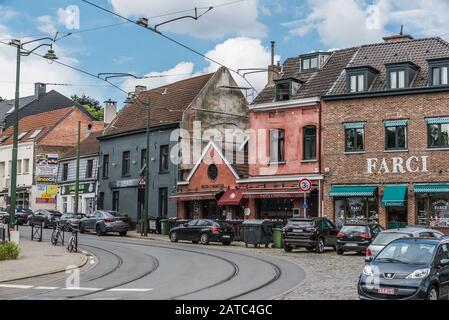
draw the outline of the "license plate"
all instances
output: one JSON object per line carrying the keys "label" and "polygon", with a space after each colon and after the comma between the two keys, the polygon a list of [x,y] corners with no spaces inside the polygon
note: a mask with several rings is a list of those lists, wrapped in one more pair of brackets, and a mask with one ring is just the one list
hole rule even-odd
{"label": "license plate", "polygon": [[358,245],[355,243],[347,243],[346,246],[354,246],[354,247]]}
{"label": "license plate", "polygon": [[303,231],[303,229],[293,229],[293,232],[296,233],[302,233]]}
{"label": "license plate", "polygon": [[395,293],[395,289],[393,288],[379,288],[378,291],[379,294],[394,295]]}
{"label": "license plate", "polygon": [[227,239],[230,238],[230,235],[223,235],[222,237]]}

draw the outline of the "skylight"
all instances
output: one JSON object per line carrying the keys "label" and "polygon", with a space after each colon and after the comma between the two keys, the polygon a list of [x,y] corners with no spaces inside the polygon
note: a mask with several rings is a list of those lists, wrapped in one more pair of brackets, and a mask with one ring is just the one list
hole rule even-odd
{"label": "skylight", "polygon": [[23,132],[19,134],[18,138],[19,142],[23,137],[27,135],[28,131],[24,132]]}
{"label": "skylight", "polygon": [[30,136],[29,139],[35,139],[43,130],[43,128],[39,129],[38,129],[33,132]]}

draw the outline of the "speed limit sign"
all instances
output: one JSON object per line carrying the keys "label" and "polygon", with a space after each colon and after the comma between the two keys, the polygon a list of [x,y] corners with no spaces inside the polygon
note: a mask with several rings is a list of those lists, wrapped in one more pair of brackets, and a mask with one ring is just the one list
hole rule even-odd
{"label": "speed limit sign", "polygon": [[298,188],[301,189],[299,190],[305,193],[310,191],[312,188],[312,183],[310,179],[304,178],[305,179],[301,179],[298,184]]}

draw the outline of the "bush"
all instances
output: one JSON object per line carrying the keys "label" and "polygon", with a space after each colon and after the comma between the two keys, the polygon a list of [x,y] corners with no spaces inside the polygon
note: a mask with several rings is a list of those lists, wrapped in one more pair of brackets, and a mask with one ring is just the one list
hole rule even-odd
{"label": "bush", "polygon": [[19,246],[15,243],[11,242],[7,242],[3,243],[0,243],[0,261],[7,260],[15,260],[19,257],[20,250]]}

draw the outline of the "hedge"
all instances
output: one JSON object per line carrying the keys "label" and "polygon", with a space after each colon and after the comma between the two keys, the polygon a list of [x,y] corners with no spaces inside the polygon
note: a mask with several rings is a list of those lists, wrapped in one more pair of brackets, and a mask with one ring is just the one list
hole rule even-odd
{"label": "hedge", "polygon": [[19,246],[15,243],[11,242],[3,242],[5,243],[0,243],[0,261],[7,260],[15,260],[19,257],[20,250]]}

